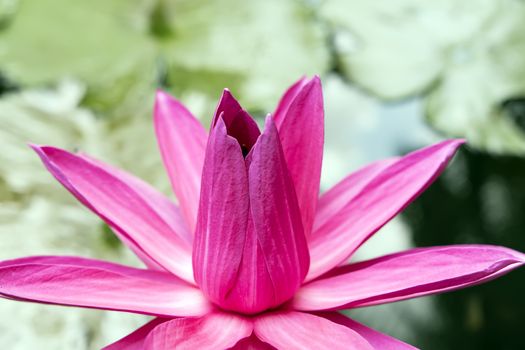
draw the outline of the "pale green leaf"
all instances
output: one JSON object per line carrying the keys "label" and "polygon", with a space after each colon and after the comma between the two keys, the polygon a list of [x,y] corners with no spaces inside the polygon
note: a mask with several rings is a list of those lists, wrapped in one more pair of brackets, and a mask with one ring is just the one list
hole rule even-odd
{"label": "pale green leaf", "polygon": [[264,109],[276,101],[283,89],[302,75],[322,74],[327,70],[329,61],[324,31],[309,7],[302,2],[273,0],[250,2],[239,0],[227,0],[216,2],[197,0],[167,1],[159,0],[26,0],[21,2],[19,10],[9,28],[0,34],[0,68],[9,78],[24,84],[45,83],[69,76],[86,81],[89,86],[87,100],[89,106],[98,110],[112,109],[123,100],[131,101],[130,107],[119,107],[119,114],[132,112],[141,99],[158,84],[166,84],[176,93],[193,90],[219,97],[221,88],[230,87],[239,95],[249,108]]}
{"label": "pale green leaf", "polygon": [[10,78],[27,84],[46,82],[70,76],[90,82],[96,82],[114,78],[145,63],[151,62],[154,51],[151,43],[141,30],[139,20],[134,17],[138,2],[137,0],[28,0],[21,1],[18,12],[9,28],[0,34],[0,67]]}
{"label": "pale green leaf", "polygon": [[492,21],[488,22],[475,40],[455,49],[451,56],[441,82],[430,95],[427,101],[427,113],[429,122],[437,129],[449,135],[467,138],[471,145],[485,150],[500,153],[525,154],[525,130],[519,127],[503,107],[503,102],[509,99],[525,96],[525,36],[525,5],[511,2],[507,2],[498,9]]}
{"label": "pale green leaf", "polygon": [[433,84],[443,72],[449,47],[455,43],[470,39],[490,15],[495,2],[489,0],[485,0],[474,3],[455,0],[433,1],[403,0],[387,1],[359,1],[327,0],[321,8],[321,14],[334,28],[336,38],[335,42],[345,74],[358,84],[375,94],[386,99],[397,99],[423,92]]}
{"label": "pale green leaf", "polygon": [[237,89],[248,107],[266,107],[275,103],[284,89],[302,75],[322,74],[328,67],[329,58],[324,33],[321,26],[307,7],[299,1],[285,1],[279,0],[257,1],[228,0],[222,1],[184,0],[170,3],[167,7],[173,34],[165,49],[167,60],[171,65],[170,81],[175,86],[186,78],[190,82],[193,75],[196,80],[202,80],[201,76],[210,78],[208,84]]}

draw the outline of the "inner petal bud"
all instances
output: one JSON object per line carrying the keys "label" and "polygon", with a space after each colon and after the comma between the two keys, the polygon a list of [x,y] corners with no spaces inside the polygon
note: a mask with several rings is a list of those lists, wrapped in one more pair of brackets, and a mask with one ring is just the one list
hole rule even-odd
{"label": "inner petal bud", "polygon": [[221,308],[246,314],[253,314],[277,307],[291,298],[303,281],[309,266],[309,256],[294,186],[287,168],[277,130],[271,118],[267,119],[265,129],[262,135],[255,122],[239,105],[226,90],[212,125],[203,168],[201,195],[193,252],[193,261],[195,280],[204,293]]}
{"label": "inner petal bud", "polygon": [[[222,118],[226,126],[227,132],[228,135],[236,139],[240,145],[243,157],[246,157],[256,142],[260,134],[260,132],[257,124],[253,119],[239,104],[227,89],[224,92],[216,111],[215,118]],[[212,127],[216,124],[216,119],[214,119]]]}

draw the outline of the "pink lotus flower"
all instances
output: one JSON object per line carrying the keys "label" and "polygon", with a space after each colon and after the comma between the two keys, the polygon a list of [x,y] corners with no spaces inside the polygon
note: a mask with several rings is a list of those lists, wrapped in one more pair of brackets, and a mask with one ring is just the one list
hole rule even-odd
{"label": "pink lotus flower", "polygon": [[78,200],[108,223],[123,242],[135,252],[149,269],[139,269],[87,258],[48,256],[21,258],[0,263],[0,294],[8,299],[131,312],[157,316],[154,320],[105,349],[415,349],[409,345],[366,327],[340,314],[337,310],[381,304],[460,288],[491,280],[525,263],[524,254],[503,247],[472,245],[419,248],[358,263],[345,262],[374,233],[403,209],[437,177],[463,141],[448,140],[411,153],[403,157],[374,163],[352,174],[318,198],[323,142],[323,105],[320,80],[316,77],[299,81],[286,92],[273,115],[267,117],[263,132],[226,89],[222,95],[208,135],[206,131],[184,106],[163,92],[158,92],[155,108],[155,127],[162,155],[178,201],[178,206],[141,180],[89,157],[46,146],[33,146],[49,170]]}

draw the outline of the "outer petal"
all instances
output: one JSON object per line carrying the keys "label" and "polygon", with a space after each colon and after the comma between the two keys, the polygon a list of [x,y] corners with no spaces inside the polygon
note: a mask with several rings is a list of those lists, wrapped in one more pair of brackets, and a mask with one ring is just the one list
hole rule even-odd
{"label": "outer petal", "polygon": [[[85,154],[77,154],[82,158],[101,168],[113,176],[124,182],[141,196],[147,203],[170,227],[173,233],[182,240],[186,241],[191,245],[193,241],[193,234],[189,230],[181,212],[177,205],[156,189],[141,179],[123,170],[101,161]],[[147,255],[142,254],[141,259],[150,267],[158,269],[163,269],[154,261],[149,259]],[[116,234],[120,235],[117,230]]]}
{"label": "outer petal", "polygon": [[0,262],[0,295],[11,299],[72,306],[122,311],[163,316],[198,316],[208,313],[211,307],[200,291],[185,282],[166,272],[138,269],[96,260],[73,257],[54,257],[31,257]]}
{"label": "outer petal", "polygon": [[320,316],[347,327],[358,333],[370,343],[374,349],[381,350],[416,350],[418,349],[399,340],[365,326],[353,320],[338,312],[326,312],[317,314]]}
{"label": "outer petal", "polygon": [[316,76],[310,80],[301,79],[286,92],[275,113],[275,121],[279,134],[288,168],[294,184],[302,217],[303,226],[307,237],[310,233],[314,219],[319,191],[324,139],[324,115],[322,91],[320,79]]}
{"label": "outer petal", "polygon": [[168,319],[156,318],[146,324],[123,338],[105,347],[101,350],[143,350],[145,345],[145,340],[148,335],[154,328],[162,323],[166,322]]}
{"label": "outer petal", "polygon": [[193,250],[193,263],[195,274],[195,279],[205,294],[217,303],[221,303],[236,282],[237,274],[242,258],[248,215],[249,205],[247,171],[242,153],[238,141],[228,135],[223,119],[219,119],[210,136],[203,170],[201,200],[198,216],[198,220]]}
{"label": "outer petal", "polygon": [[324,318],[309,314],[292,311],[263,314],[255,319],[254,326],[254,331],[258,338],[279,349],[302,349],[306,350],[311,349],[320,350],[324,349],[331,350],[345,349],[370,350],[374,348],[361,336],[356,332],[349,328],[330,321]]}
{"label": "outer petal", "polygon": [[317,229],[309,243],[312,261],[307,280],[317,277],[344,261],[363,243],[393,217],[401,211],[425,189],[429,186],[432,182],[442,171],[457,149],[465,141],[461,140],[449,140],[418,150],[403,157],[378,175],[371,181],[349,202],[335,215],[323,225]]}
{"label": "outer petal", "polygon": [[287,89],[287,90],[283,95],[280,100],[276,109],[274,112],[274,119],[278,120],[282,120],[284,119],[289,108],[292,103],[300,92],[310,80],[310,79],[304,76]]}
{"label": "outer petal", "polygon": [[252,337],[246,338],[240,341],[233,347],[229,350],[275,350],[276,348],[272,346],[267,343],[265,343],[260,340],[254,335],[252,333]]}
{"label": "outer petal", "polygon": [[397,158],[388,159],[377,161],[364,167],[349,175],[329,190],[322,195],[319,199],[317,210],[314,223],[313,234],[316,237],[320,232],[316,230],[325,224],[354,199],[363,189],[370,182],[383,171],[395,162]]}
{"label": "outer petal", "polygon": [[488,281],[524,264],[525,255],[507,248],[485,245],[457,245],[451,246],[415,249],[370,260],[340,267],[325,277],[304,285],[297,293],[292,303],[293,307],[300,310],[313,310],[342,309],[380,304],[458,289]]}
{"label": "outer petal", "polygon": [[164,350],[178,349],[182,350],[186,349],[191,350],[197,349],[208,350],[226,349],[235,345],[238,341],[251,335],[253,330],[253,326],[251,321],[241,316],[234,314],[219,312],[215,312],[201,318],[181,318],[172,320],[164,323],[155,328],[146,339],[144,350]]}
{"label": "outer petal", "polygon": [[157,91],[154,113],[155,130],[164,163],[170,177],[171,183],[191,233],[194,231],[198,207],[201,181],[201,175],[207,138],[207,133],[198,120],[178,101],[165,92]]}
{"label": "outer petal", "polygon": [[188,281],[193,282],[193,275],[191,263],[191,246],[189,242],[175,233],[170,225],[154,209],[150,197],[144,197],[143,189],[136,190],[123,181],[92,162],[58,148],[33,146],[50,172],[81,202],[97,214],[115,229],[125,243],[141,256],[146,256],[146,261],[151,260],[180,277]]}
{"label": "outer petal", "polygon": [[278,305],[291,298],[304,279],[309,265],[309,256],[293,185],[285,163],[276,128],[271,119],[267,118],[265,130],[247,158],[248,168],[250,207],[250,216],[242,260],[235,288],[230,291],[229,297],[224,305],[229,309],[251,313],[256,313]]}

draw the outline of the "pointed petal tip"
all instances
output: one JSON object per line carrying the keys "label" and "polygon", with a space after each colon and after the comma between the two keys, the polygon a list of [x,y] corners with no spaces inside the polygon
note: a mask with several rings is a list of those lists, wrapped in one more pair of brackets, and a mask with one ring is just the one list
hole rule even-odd
{"label": "pointed petal tip", "polygon": [[227,129],[226,124],[223,117],[224,113],[222,111],[217,117],[213,124],[211,126],[210,134],[219,132],[222,134],[227,135]]}
{"label": "pointed petal tip", "polygon": [[270,129],[270,128],[275,127],[275,122],[273,117],[271,113],[268,113],[265,118],[264,128],[263,133],[267,133]]}
{"label": "pointed petal tip", "polygon": [[261,137],[266,138],[271,137],[275,137],[280,140],[278,129],[273,116],[269,113],[265,118],[264,128],[263,129],[259,138],[257,141],[258,144],[260,141]]}
{"label": "pointed petal tip", "polygon": [[217,119],[224,113],[224,118],[228,119],[232,117],[236,114],[243,109],[238,101],[228,88],[224,88],[222,93],[219,99],[212,121],[211,126],[215,126]]}
{"label": "pointed petal tip", "polygon": [[227,102],[232,103],[232,102],[239,105],[240,107],[240,103],[239,103],[234,95],[229,88],[225,87],[222,92],[219,102],[225,99],[226,99],[230,100]]}
{"label": "pointed petal tip", "polygon": [[64,155],[70,155],[75,156],[80,155],[74,151],[72,152],[68,150],[53,146],[47,145],[28,144],[37,154],[45,164],[49,164],[49,162],[52,162],[54,157]]}
{"label": "pointed petal tip", "polygon": [[169,94],[169,93],[159,88],[157,90],[156,88],[155,99],[155,104],[162,103],[174,98]]}
{"label": "pointed petal tip", "polygon": [[427,149],[433,148],[435,149],[439,149],[438,153],[441,152],[446,155],[445,159],[446,157],[447,162],[454,156],[460,147],[466,143],[466,139],[447,139],[427,147]]}
{"label": "pointed petal tip", "polygon": [[467,141],[466,139],[462,138],[455,138],[453,139],[448,139],[444,141],[454,145],[460,146],[466,143]]}
{"label": "pointed petal tip", "polygon": [[160,89],[157,89],[155,94],[155,98],[153,110],[153,117],[156,122],[159,120],[164,119],[162,118],[165,114],[161,112],[165,107],[164,106],[168,105],[170,102],[172,98],[168,93]]}
{"label": "pointed petal tip", "polygon": [[314,74],[314,75],[310,77],[307,75],[303,75],[296,81],[294,85],[297,84],[298,84],[302,85],[302,88],[309,84],[313,84],[320,85],[321,83],[321,79],[319,75],[318,74]]}
{"label": "pointed petal tip", "polygon": [[221,96],[220,94],[218,106],[220,105],[220,102],[226,99],[230,100],[231,99],[236,100],[231,92],[229,88],[224,88],[222,91]]}
{"label": "pointed petal tip", "polygon": [[157,88],[156,91],[156,96],[160,96],[164,94],[167,94],[167,92],[161,88]]}
{"label": "pointed petal tip", "polygon": [[29,147],[41,157],[43,156],[43,153],[42,148],[46,146],[42,145],[41,145],[30,142],[28,142],[27,145]]}
{"label": "pointed petal tip", "polygon": [[446,139],[416,150],[406,155],[405,157],[408,157],[412,155],[423,155],[425,159],[431,156],[437,159],[443,159],[447,164],[455,154],[459,148],[465,143],[465,139]]}
{"label": "pointed petal tip", "polygon": [[185,106],[178,100],[167,91],[161,89],[157,89],[155,94],[154,111],[154,118],[159,118],[168,114],[160,112],[164,109],[168,111],[179,108],[180,109],[187,110]]}
{"label": "pointed petal tip", "polygon": [[525,263],[525,253],[509,248],[504,247],[500,247],[500,248],[505,250],[516,259],[516,263],[517,263],[520,265],[524,265]]}
{"label": "pointed petal tip", "polygon": [[309,91],[314,90],[312,89],[319,91],[320,93],[322,89],[322,85],[320,77],[318,75],[314,75],[312,78],[305,76],[299,80],[296,84],[302,85],[301,86],[298,92],[302,91]]}
{"label": "pointed petal tip", "polygon": [[302,75],[292,86],[298,85],[303,86],[307,84],[309,82],[310,78],[306,75]]}
{"label": "pointed petal tip", "polygon": [[51,146],[41,144],[31,143],[33,142],[28,142],[27,145],[32,149],[38,152],[46,148],[53,147]]}
{"label": "pointed petal tip", "polygon": [[239,144],[235,137],[229,135],[227,127],[223,117],[222,112],[217,118],[217,119],[210,129],[210,138],[213,134],[213,137],[217,138],[219,137],[229,144],[235,145],[238,146],[240,152],[241,150],[240,146]]}
{"label": "pointed petal tip", "polygon": [[446,139],[442,141],[435,144],[433,145],[436,146],[442,146],[440,147],[448,146],[449,148],[454,150],[454,151],[467,142],[467,140],[466,139],[456,138],[458,139],[455,138],[451,139]]}
{"label": "pointed petal tip", "polygon": [[321,85],[321,79],[319,75],[317,74],[315,74],[311,79],[311,81],[312,83],[317,85]]}
{"label": "pointed petal tip", "polygon": [[68,152],[64,150],[57,147],[45,145],[40,145],[31,143],[27,144],[35,151],[40,158],[44,161],[48,160],[52,152]]}
{"label": "pointed petal tip", "polygon": [[521,262],[525,263],[525,253],[524,253],[517,251],[518,255],[519,259],[520,257]]}

